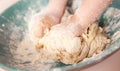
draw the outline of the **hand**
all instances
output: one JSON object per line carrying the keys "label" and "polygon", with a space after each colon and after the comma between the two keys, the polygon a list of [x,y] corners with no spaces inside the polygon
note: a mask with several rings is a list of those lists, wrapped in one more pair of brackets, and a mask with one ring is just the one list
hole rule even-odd
{"label": "hand", "polygon": [[[60,23],[61,19],[62,15],[63,16],[65,9],[65,5],[66,7],[67,0],[61,1],[62,0],[55,1],[57,0],[50,0],[50,1],[47,7],[43,9],[40,13],[37,14],[32,17],[29,25],[28,26],[30,37],[35,44],[39,39],[43,37],[46,32],[49,31],[52,26],[57,24]],[[57,4],[57,8],[56,6]]]}
{"label": "hand", "polygon": [[69,29],[73,32],[77,32],[75,34],[76,36],[80,36],[84,31],[85,30],[93,23],[98,20],[99,20],[99,19],[101,15],[105,10],[112,2],[114,0],[92,0],[94,1],[88,0],[83,0],[83,1],[79,8],[78,8],[73,16],[74,17],[70,20],[69,25]]}

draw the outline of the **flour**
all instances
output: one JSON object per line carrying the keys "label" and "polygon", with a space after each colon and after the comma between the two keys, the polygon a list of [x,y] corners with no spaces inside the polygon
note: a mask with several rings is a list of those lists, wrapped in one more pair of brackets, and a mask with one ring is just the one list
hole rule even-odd
{"label": "flour", "polygon": [[[14,60],[13,60],[15,63],[12,62],[11,64],[13,64],[10,66],[13,66],[17,68],[24,69],[36,70],[49,69],[56,66],[56,63],[44,63],[46,64],[42,63],[39,63],[39,61],[37,62],[33,62],[36,61],[37,58],[38,60],[39,54],[36,50],[36,48],[34,44],[32,44],[31,39],[30,41],[29,35],[27,30],[23,32],[23,35],[20,34],[19,31],[20,31],[20,27],[16,27],[15,25],[12,25],[12,27],[14,26],[12,34],[11,33],[10,37],[12,40],[10,42],[10,47],[14,45],[16,48],[12,49],[11,50],[13,57]],[[31,16],[35,14],[35,13],[33,10],[30,14],[29,11],[24,18],[25,22],[26,20],[27,22],[28,23]],[[96,55],[93,55],[92,59],[91,57],[90,59],[95,60]],[[89,60],[89,58],[84,60],[83,61],[83,62]],[[18,40],[19,37],[20,39],[22,35],[22,38],[22,40]],[[18,16],[17,14],[17,18],[20,18],[19,14]],[[101,57],[100,55],[99,60]],[[31,10],[30,7],[29,9]],[[25,26],[27,26],[26,24]]]}
{"label": "flour", "polygon": [[[10,31],[9,36],[7,32],[6,32],[6,36],[5,34],[6,37],[7,35],[9,39],[7,39],[9,44],[8,45],[10,49],[7,50],[10,51],[11,58],[9,59],[9,63],[6,64],[9,65],[9,66],[21,69],[26,69],[31,71],[42,70],[46,70],[52,68],[50,67],[55,67],[57,63],[41,63],[36,61],[36,58],[37,60],[39,55],[38,52],[37,53],[36,49],[35,45],[31,42],[28,31],[27,27],[32,16],[36,14],[37,13],[35,9],[33,9],[34,5],[33,5],[29,7],[27,13],[25,15],[21,15],[18,10],[15,10],[15,12],[16,16],[14,17],[12,17],[10,18],[14,20],[13,21],[12,23],[10,20],[9,20],[3,17],[4,19],[8,20],[8,21],[10,25],[2,24],[2,27],[4,28],[8,27],[9,29],[10,27],[9,31],[9,33]],[[22,26],[17,26],[14,21],[17,21],[15,20],[14,19],[15,18],[18,20],[22,18],[24,18],[22,19],[26,22],[25,23],[21,23]],[[0,28],[0,30],[1,32],[6,31],[8,31],[6,29],[4,30],[5,29]]]}

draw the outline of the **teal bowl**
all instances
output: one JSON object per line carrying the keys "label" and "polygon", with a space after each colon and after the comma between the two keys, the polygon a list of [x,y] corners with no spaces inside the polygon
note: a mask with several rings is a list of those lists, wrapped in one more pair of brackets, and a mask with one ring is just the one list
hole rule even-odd
{"label": "teal bowl", "polygon": [[[0,67],[7,70],[12,71],[26,71],[30,70],[34,71],[38,69],[33,69],[29,67],[30,68],[25,67],[23,68],[20,66],[29,62],[22,63],[17,66],[21,65],[19,66],[21,67],[18,67],[14,66],[18,64],[14,60],[13,50],[14,52],[18,46],[14,45],[20,41],[22,41],[24,36],[25,32],[27,32],[27,25],[30,18],[32,14],[36,13],[41,11],[42,8],[48,4],[48,0],[21,0],[17,2],[17,3],[10,7],[1,14],[0,15]],[[61,63],[57,63],[50,68],[49,70],[55,70],[64,71],[73,69],[78,68],[82,68],[91,64],[99,62],[105,58],[112,54],[120,48],[120,0],[115,0],[109,8],[105,11],[101,17],[99,24],[100,26],[104,26],[104,28],[107,33],[112,41],[108,47],[101,53],[93,57],[87,59],[77,64],[70,65],[66,65]]]}

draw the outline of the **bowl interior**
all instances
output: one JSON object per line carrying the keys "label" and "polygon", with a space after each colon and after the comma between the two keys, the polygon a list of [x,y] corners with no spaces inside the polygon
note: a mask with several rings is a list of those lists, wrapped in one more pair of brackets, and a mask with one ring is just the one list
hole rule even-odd
{"label": "bowl interior", "polygon": [[[27,32],[27,27],[30,17],[34,14],[41,11],[42,8],[44,11],[43,7],[47,5],[48,1],[49,0],[34,0],[36,1],[30,0],[20,0],[20,1],[11,7],[6,10],[6,11],[1,14],[0,15],[0,67],[2,67],[6,69],[14,71],[17,70],[28,70],[32,67],[23,67],[21,66],[25,66],[30,63],[28,62],[30,61],[26,61],[22,63],[18,63],[21,61],[17,60],[17,63],[14,57],[14,52],[16,52],[18,47],[17,45],[24,39]],[[98,25],[104,26],[104,28],[107,33],[110,37],[112,41],[110,45],[101,53],[97,55],[94,57],[88,59],[77,64],[73,65],[66,65],[61,63],[57,63],[53,64],[52,63],[51,70],[57,69],[62,70],[66,70],[73,69],[79,67],[83,67],[89,64],[99,61],[105,57],[111,54],[120,48],[119,41],[120,43],[120,31],[119,33],[120,27],[120,0],[115,0],[112,5],[108,8],[102,16],[100,20],[100,24]],[[24,47],[29,47],[28,45]],[[15,67],[18,66],[20,67]],[[34,71],[34,68],[33,69]]]}

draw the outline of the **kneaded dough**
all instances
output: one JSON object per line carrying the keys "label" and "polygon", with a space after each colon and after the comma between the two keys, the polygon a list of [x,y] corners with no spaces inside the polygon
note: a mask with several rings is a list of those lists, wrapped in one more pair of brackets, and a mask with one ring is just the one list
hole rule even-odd
{"label": "kneaded dough", "polygon": [[65,29],[64,24],[60,24],[56,25],[53,27],[52,27],[50,31],[46,33],[42,39],[40,39],[38,45],[36,46],[38,51],[39,51],[40,55],[40,60],[44,61],[51,60],[60,61],[66,64],[74,64],[79,62],[86,58],[90,57],[94,54],[97,54],[101,52],[110,42],[110,40],[107,35],[106,35],[101,27],[99,27],[97,22],[93,23],[80,37],[73,36],[75,35],[68,31],[63,30]]}

